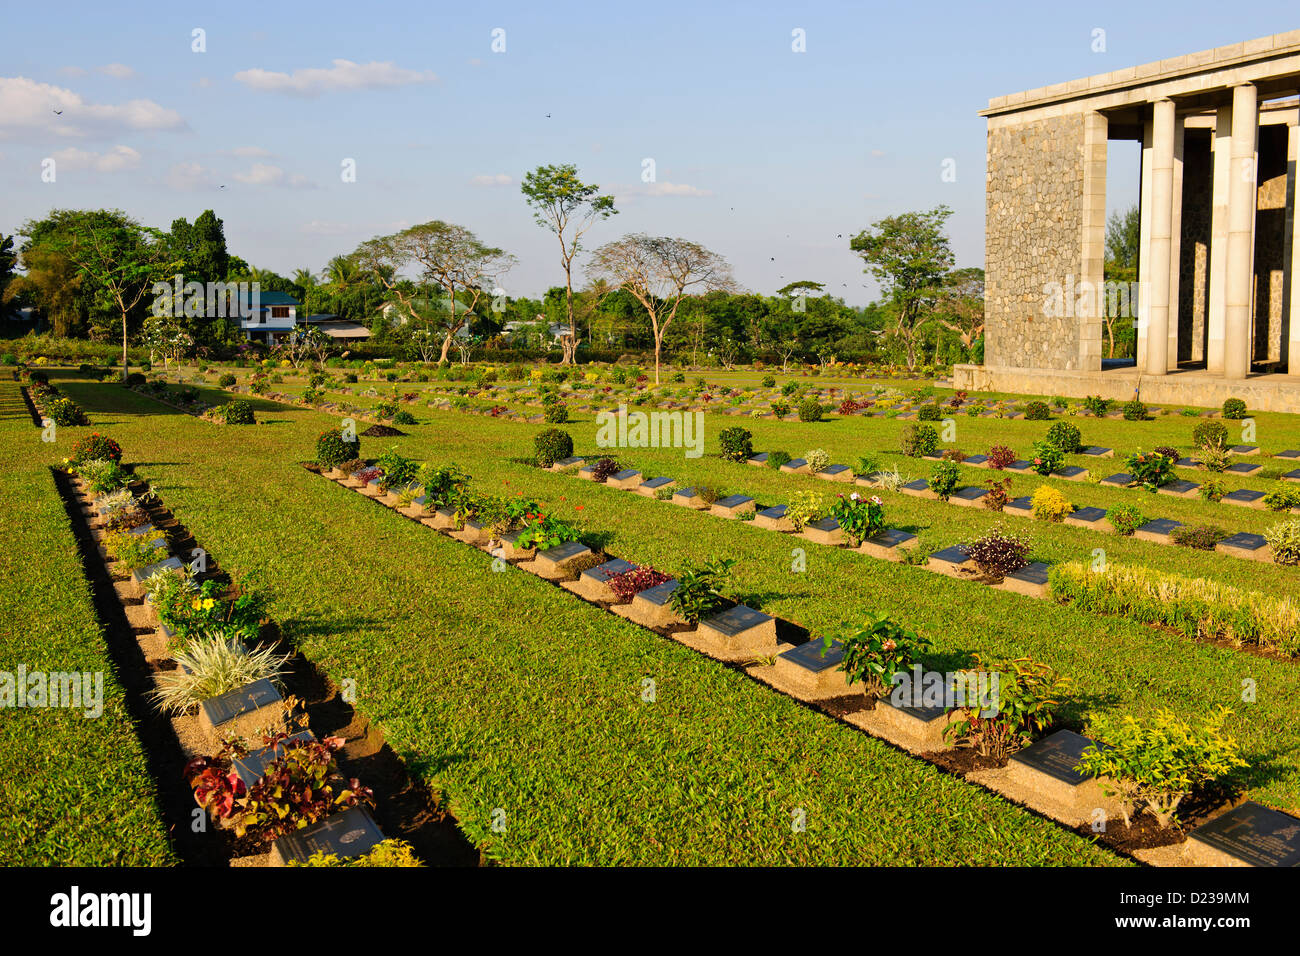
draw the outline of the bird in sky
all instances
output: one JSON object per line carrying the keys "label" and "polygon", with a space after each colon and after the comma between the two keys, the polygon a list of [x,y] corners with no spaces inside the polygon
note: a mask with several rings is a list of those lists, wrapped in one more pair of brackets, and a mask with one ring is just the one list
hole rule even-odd
{"label": "bird in sky", "polygon": [[546,118],[551,118],[552,113],[547,113],[546,116]]}
{"label": "bird in sky", "polygon": [[57,115],[61,115],[63,111],[61,110],[53,110],[53,112]]}

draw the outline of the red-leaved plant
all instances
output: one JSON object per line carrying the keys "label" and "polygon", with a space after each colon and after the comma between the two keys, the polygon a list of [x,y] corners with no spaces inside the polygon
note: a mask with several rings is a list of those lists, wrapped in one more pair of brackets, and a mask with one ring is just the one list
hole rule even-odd
{"label": "red-leaved plant", "polygon": [[989,467],[1000,470],[1005,468],[1017,460],[1015,452],[1007,446],[999,445],[991,446],[988,456],[989,462]]}
{"label": "red-leaved plant", "polygon": [[631,601],[637,594],[670,580],[669,575],[647,566],[639,566],[607,579],[608,584],[621,603]]}

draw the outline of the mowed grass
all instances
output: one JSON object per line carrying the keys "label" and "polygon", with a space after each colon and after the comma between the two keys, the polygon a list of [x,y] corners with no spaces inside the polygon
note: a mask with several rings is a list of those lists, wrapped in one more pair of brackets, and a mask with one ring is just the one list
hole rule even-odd
{"label": "mowed grass", "polygon": [[[235,575],[257,574],[275,591],[275,615],[290,636],[337,681],[356,680],[359,708],[378,722],[414,771],[445,792],[465,832],[493,858],[516,864],[1114,864],[1122,861],[1082,839],[753,682],[743,675],[599,610],[523,572],[496,572],[488,555],[452,541],[302,469],[297,462],[312,455],[315,434],[335,420],[318,413],[257,403],[263,426],[220,428],[175,412],[112,385],[71,382],[66,390],[91,413],[97,426],[123,441],[127,456],[223,567]],[[502,429],[449,413],[402,442],[436,459],[459,459],[500,491],[539,482],[551,496],[592,502],[581,518],[591,529],[610,531],[616,552],[671,546],[670,530],[681,528],[681,512],[660,503],[611,498],[612,492],[503,462],[531,441],[531,425]],[[678,548],[675,558],[704,555],[749,530],[715,520]],[[810,583],[763,572],[764,563],[750,559],[743,574],[775,595]],[[846,607],[843,594],[809,594],[804,609],[826,602]],[[646,677],[655,682],[655,702],[641,700]],[[807,820],[805,832],[794,832],[796,810]]]}
{"label": "mowed grass", "polygon": [[103,674],[103,714],[90,720],[79,710],[47,708],[0,708],[0,865],[104,866],[172,865],[176,861],[154,799],[154,785],[105,646],[68,519],[47,464],[63,455],[72,436],[89,429],[67,429],[60,445],[44,445],[23,405],[17,383],[2,383],[0,391],[0,511],[4,516],[4,542],[0,559],[0,670],[13,674],[21,664],[29,672],[85,672]]}

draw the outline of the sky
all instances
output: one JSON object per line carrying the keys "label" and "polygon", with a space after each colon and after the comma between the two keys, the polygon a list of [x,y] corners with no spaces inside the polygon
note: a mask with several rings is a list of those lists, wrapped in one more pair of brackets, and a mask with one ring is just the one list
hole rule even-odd
{"label": "sky", "polygon": [[[1295,0],[1234,4],[1186,2],[1001,3],[657,2],[437,3],[240,3],[29,4],[0,2],[0,233],[9,234],[53,208],[118,208],[160,229],[211,208],[223,219],[230,252],[282,274],[323,265],[366,239],[434,219],[458,223],[519,259],[499,284],[511,295],[537,296],[563,281],[557,240],[535,223],[519,189],[523,174],[541,164],[569,163],[616,198],[619,213],[586,234],[588,248],[633,232],[679,236],[702,243],[731,262],[740,285],[765,295],[796,279],[819,281],[854,306],[873,300],[878,290],[848,246],[850,237],[890,214],[949,205],[949,229],[958,266],[983,266],[986,123],[978,114],[989,98],[1300,27]],[[1135,201],[1138,157],[1135,144],[1112,144],[1107,205],[1121,209]]]}

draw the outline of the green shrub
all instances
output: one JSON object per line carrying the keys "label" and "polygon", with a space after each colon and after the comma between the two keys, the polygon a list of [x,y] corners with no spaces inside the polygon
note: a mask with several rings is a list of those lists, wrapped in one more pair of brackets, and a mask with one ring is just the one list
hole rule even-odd
{"label": "green shrub", "polygon": [[350,441],[344,439],[342,429],[332,428],[324,431],[318,436],[316,444],[316,461],[322,468],[333,468],[347,461],[360,457],[360,439],[354,436]]}
{"label": "green shrub", "polygon": [[1263,503],[1269,510],[1277,512],[1288,511],[1293,508],[1300,507],[1300,488],[1283,486],[1267,493],[1263,499]]}
{"label": "green shrub", "polygon": [[780,467],[792,460],[790,455],[784,451],[778,450],[767,453],[766,466],[774,470],[779,470]]}
{"label": "green shrub", "polygon": [[556,462],[572,456],[574,447],[571,435],[565,431],[557,428],[548,428],[538,433],[534,439],[535,458],[538,465],[544,468],[548,468]]}
{"label": "green shrub", "polygon": [[1139,400],[1135,399],[1126,403],[1123,408],[1123,419],[1130,421],[1142,421],[1147,419],[1148,415],[1147,407]]}
{"label": "green shrub", "polygon": [[[224,405],[224,420],[227,425],[251,425],[256,423],[253,409],[249,402],[242,400],[234,400]],[[347,457],[355,457],[351,455]]]}
{"label": "green shrub", "polygon": [[568,422],[568,412],[567,405],[558,401],[545,406],[544,411],[544,418],[547,423],[554,424],[562,424]]}
{"label": "green shrub", "polygon": [[931,403],[920,406],[917,413],[918,420],[928,422],[941,420],[942,416],[942,411],[939,405]]}
{"label": "green shrub", "polygon": [[1060,448],[1046,439],[1035,441],[1033,447],[1034,453],[1030,461],[1032,470],[1041,476],[1046,477],[1061,467],[1064,461],[1064,454]]}
{"label": "green shrub", "polygon": [[1204,501],[1215,503],[1220,502],[1226,493],[1226,488],[1223,482],[1217,479],[1209,479],[1202,483],[1198,491],[1199,497]]}
{"label": "green shrub", "polygon": [[417,418],[409,411],[404,409],[399,411],[394,415],[392,420],[395,425],[413,425],[417,423]]}
{"label": "green shrub", "polygon": [[766,388],[774,388],[776,385],[776,381],[775,376],[768,374],[763,377],[761,381],[762,386]]}
{"label": "green shrub", "polygon": [[825,470],[831,463],[829,454],[823,449],[814,449],[806,452],[804,458],[808,465],[809,473],[814,474],[818,474]]}
{"label": "green shrub", "polygon": [[1154,451],[1150,453],[1134,453],[1125,458],[1125,467],[1132,476],[1135,483],[1152,492],[1174,479],[1173,460],[1166,455]]}
{"label": "green shrub", "polygon": [[690,561],[677,577],[678,585],[671,595],[670,604],[673,611],[688,623],[695,624],[720,608],[727,601],[720,591],[729,576],[736,560],[713,557],[700,566]]}
{"label": "green shrub", "polygon": [[91,461],[104,460],[120,463],[122,459],[122,450],[120,446],[114,439],[95,433],[79,438],[74,444],[69,459],[70,463],[75,464]]}
{"label": "green shrub", "polygon": [[[1249,592],[1205,578],[1190,578],[1140,567],[1109,563],[1104,572],[1092,571],[1089,564],[1079,561],[1054,564],[1049,576],[1049,593],[1056,602],[1074,604],[1083,612],[1123,616],[1137,623],[1167,626],[1187,637],[1240,645],[1251,645],[1289,655],[1300,652],[1300,605],[1290,596],[1275,597],[1259,592]],[[1292,532],[1300,559],[1300,520]]]}
{"label": "green shrub", "polygon": [[1150,812],[1162,828],[1177,824],[1177,810],[1182,802],[1206,786],[1221,781],[1247,766],[1234,740],[1223,733],[1223,724],[1232,711],[1221,707],[1200,720],[1198,727],[1164,708],[1140,721],[1131,715],[1098,714],[1091,722],[1090,734],[1104,743],[1104,747],[1093,743],[1084,750],[1077,768],[1084,775],[1100,778],[1104,793],[1122,796],[1125,825],[1130,827],[1132,814]]}
{"label": "green shrub", "polygon": [[1049,429],[1044,440],[1058,449],[1064,454],[1074,454],[1082,450],[1081,435],[1080,430],[1070,422],[1062,420],[1054,423]]}
{"label": "green shrub", "polygon": [[1039,401],[1031,401],[1025,407],[1025,411],[1024,416],[1026,420],[1032,420],[1036,421],[1047,420],[1050,418],[1050,408],[1045,402]]}
{"label": "green shrub", "polygon": [[1226,447],[1228,442],[1228,432],[1226,426],[1222,422],[1214,420],[1204,420],[1195,426],[1192,433],[1193,444],[1197,447],[1203,449],[1221,449]]}
{"label": "green shrub", "polygon": [[798,410],[798,417],[801,422],[817,422],[821,421],[824,409],[818,400],[814,398],[806,398],[799,403]]}
{"label": "green shrub", "polygon": [[223,373],[218,380],[218,385],[222,388],[228,388],[235,385],[238,382],[236,376],[231,373]]}
{"label": "green shrub", "polygon": [[1123,504],[1110,508],[1107,512],[1106,519],[1110,523],[1116,534],[1123,536],[1131,536],[1136,529],[1148,523],[1150,519],[1138,508],[1131,504]]}
{"label": "green shrub", "polygon": [[724,429],[718,434],[722,457],[727,460],[738,463],[744,463],[753,455],[752,438],[752,433],[743,427],[733,426]]}
{"label": "green shrub", "polygon": [[1240,420],[1247,417],[1247,405],[1243,400],[1236,398],[1229,398],[1224,401],[1222,409],[1222,415],[1224,419],[1233,420]]}
{"label": "green shrub", "polygon": [[1084,407],[1095,417],[1099,418],[1105,416],[1111,404],[1111,400],[1102,398],[1098,396],[1088,396],[1084,401]]}
{"label": "green shrub", "polygon": [[422,867],[410,844],[403,841],[389,838],[382,841],[367,853],[356,857],[339,857],[334,854],[326,854],[322,851],[315,852],[304,861],[289,861],[288,865],[292,867],[395,868]]}
{"label": "green shrub", "polygon": [[1029,658],[995,660],[987,662],[975,653],[975,667],[962,672],[966,688],[977,687],[979,677],[995,671],[998,675],[996,714],[985,716],[978,703],[972,705],[967,691],[966,706],[959,710],[960,717],[945,728],[944,738],[976,748],[981,755],[1000,761],[1026,745],[1053,725],[1062,694],[1069,685],[1068,680],[1061,677],[1049,666]]}
{"label": "green shrub", "polygon": [[1214,551],[1215,545],[1229,536],[1227,532],[1217,527],[1209,525],[1181,525],[1171,533],[1170,537],[1174,544],[1199,550]]}
{"label": "green shrub", "polygon": [[947,501],[959,485],[961,476],[961,467],[954,462],[946,460],[936,463],[928,482],[929,489],[941,500]]}
{"label": "green shrub", "polygon": [[883,504],[877,495],[868,499],[855,492],[848,495],[839,495],[831,508],[830,515],[836,519],[840,528],[848,538],[852,546],[857,547],[862,541],[879,533],[885,529]]}
{"label": "green shrub", "polygon": [[1300,564],[1300,519],[1294,519],[1273,525],[1264,532],[1264,536],[1271,549],[1274,563],[1290,566]]}
{"label": "green shrub", "polygon": [[846,681],[850,685],[861,683],[866,694],[875,698],[884,697],[895,685],[895,675],[908,673],[921,656],[931,651],[931,642],[896,622],[885,612],[868,613],[861,624],[840,623],[835,630],[821,638],[825,650],[829,650],[835,640],[842,644],[843,658],[837,670],[844,672]]}
{"label": "green shrub", "polygon": [[800,531],[808,524],[813,523],[827,516],[827,505],[824,499],[816,493],[811,491],[800,491],[795,493],[791,502],[787,505],[785,517],[793,526],[796,532]]}
{"label": "green shrub", "polygon": [[45,412],[49,419],[59,426],[81,426],[89,424],[89,420],[84,411],[75,403],[69,399],[60,396],[45,403]]}
{"label": "green shrub", "polygon": [[771,402],[771,409],[774,416],[778,418],[783,418],[789,414],[790,410],[790,406],[785,402],[779,401]]}
{"label": "green shrub", "polygon": [[908,423],[902,430],[900,448],[903,455],[910,457],[921,457],[934,455],[938,447],[938,433],[932,425],[924,424]]}

